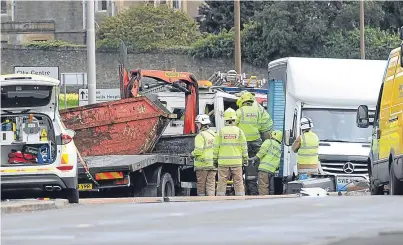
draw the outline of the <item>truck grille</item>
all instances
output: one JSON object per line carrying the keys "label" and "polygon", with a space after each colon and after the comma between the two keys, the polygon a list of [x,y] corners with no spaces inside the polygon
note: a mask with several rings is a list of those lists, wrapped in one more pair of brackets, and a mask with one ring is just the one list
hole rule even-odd
{"label": "truck grille", "polygon": [[367,163],[363,162],[351,161],[331,161],[321,160],[321,164],[323,171],[334,174],[368,174],[368,167]]}

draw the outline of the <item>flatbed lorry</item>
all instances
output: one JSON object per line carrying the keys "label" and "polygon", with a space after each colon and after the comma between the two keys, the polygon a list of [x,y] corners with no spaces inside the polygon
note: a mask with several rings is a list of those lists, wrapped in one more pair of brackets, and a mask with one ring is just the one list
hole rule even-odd
{"label": "flatbed lorry", "polygon": [[[77,132],[74,138],[82,165],[78,170],[79,176],[79,191],[98,191],[114,190],[109,193],[120,195],[131,196],[163,196],[190,195],[192,190],[196,187],[192,160],[190,154],[194,147],[194,138],[196,134],[195,118],[198,111],[198,91],[197,82],[192,74],[180,72],[145,70],[134,70],[121,76],[122,100],[107,102],[61,110],[60,115],[65,126]],[[143,95],[138,94],[141,77],[149,77],[174,86],[186,93],[183,135],[161,135],[174,117],[172,113],[164,107],[155,94]]]}

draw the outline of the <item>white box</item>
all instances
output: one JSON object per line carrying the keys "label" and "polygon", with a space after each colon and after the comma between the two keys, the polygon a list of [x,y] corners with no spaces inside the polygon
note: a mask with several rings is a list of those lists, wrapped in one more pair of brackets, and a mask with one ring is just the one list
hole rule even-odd
{"label": "white box", "polygon": [[14,132],[12,131],[1,131],[1,137],[0,135],[1,144],[4,145],[9,144],[13,144],[11,143],[15,140],[14,137]]}

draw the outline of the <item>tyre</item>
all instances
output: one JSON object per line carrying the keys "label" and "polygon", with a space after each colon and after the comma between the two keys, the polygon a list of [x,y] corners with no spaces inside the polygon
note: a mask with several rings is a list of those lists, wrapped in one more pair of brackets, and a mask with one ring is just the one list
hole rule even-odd
{"label": "tyre", "polygon": [[65,192],[65,198],[67,199],[69,203],[79,203],[79,190],[77,189],[67,189],[63,191]]}
{"label": "tyre", "polygon": [[389,174],[389,188],[390,186],[389,194],[392,195],[403,195],[403,182],[398,180],[394,174],[393,165],[390,167]]}
{"label": "tyre", "polygon": [[157,195],[160,197],[164,197],[175,196],[175,188],[173,180],[170,174],[168,173],[164,173],[161,178],[160,180],[160,184],[157,189]]}
{"label": "tyre", "polygon": [[374,183],[373,177],[371,175],[370,177],[370,189],[371,195],[384,195],[384,190],[383,186],[376,186]]}

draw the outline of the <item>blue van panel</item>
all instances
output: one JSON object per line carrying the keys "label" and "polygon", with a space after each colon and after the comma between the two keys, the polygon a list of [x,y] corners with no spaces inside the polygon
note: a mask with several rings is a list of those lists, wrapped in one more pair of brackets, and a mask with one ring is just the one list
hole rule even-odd
{"label": "blue van panel", "polygon": [[[276,130],[284,131],[285,106],[285,101],[284,82],[280,80],[269,80],[268,103],[268,111],[273,121],[273,129]],[[279,176],[283,176],[284,151],[284,144],[282,144],[282,152],[280,165],[279,172]]]}
{"label": "blue van panel", "polygon": [[226,92],[242,92],[240,91],[246,90],[250,92],[264,94],[266,94],[268,90],[267,89],[255,88],[247,88],[231,87],[223,87],[225,88],[221,88]]}

